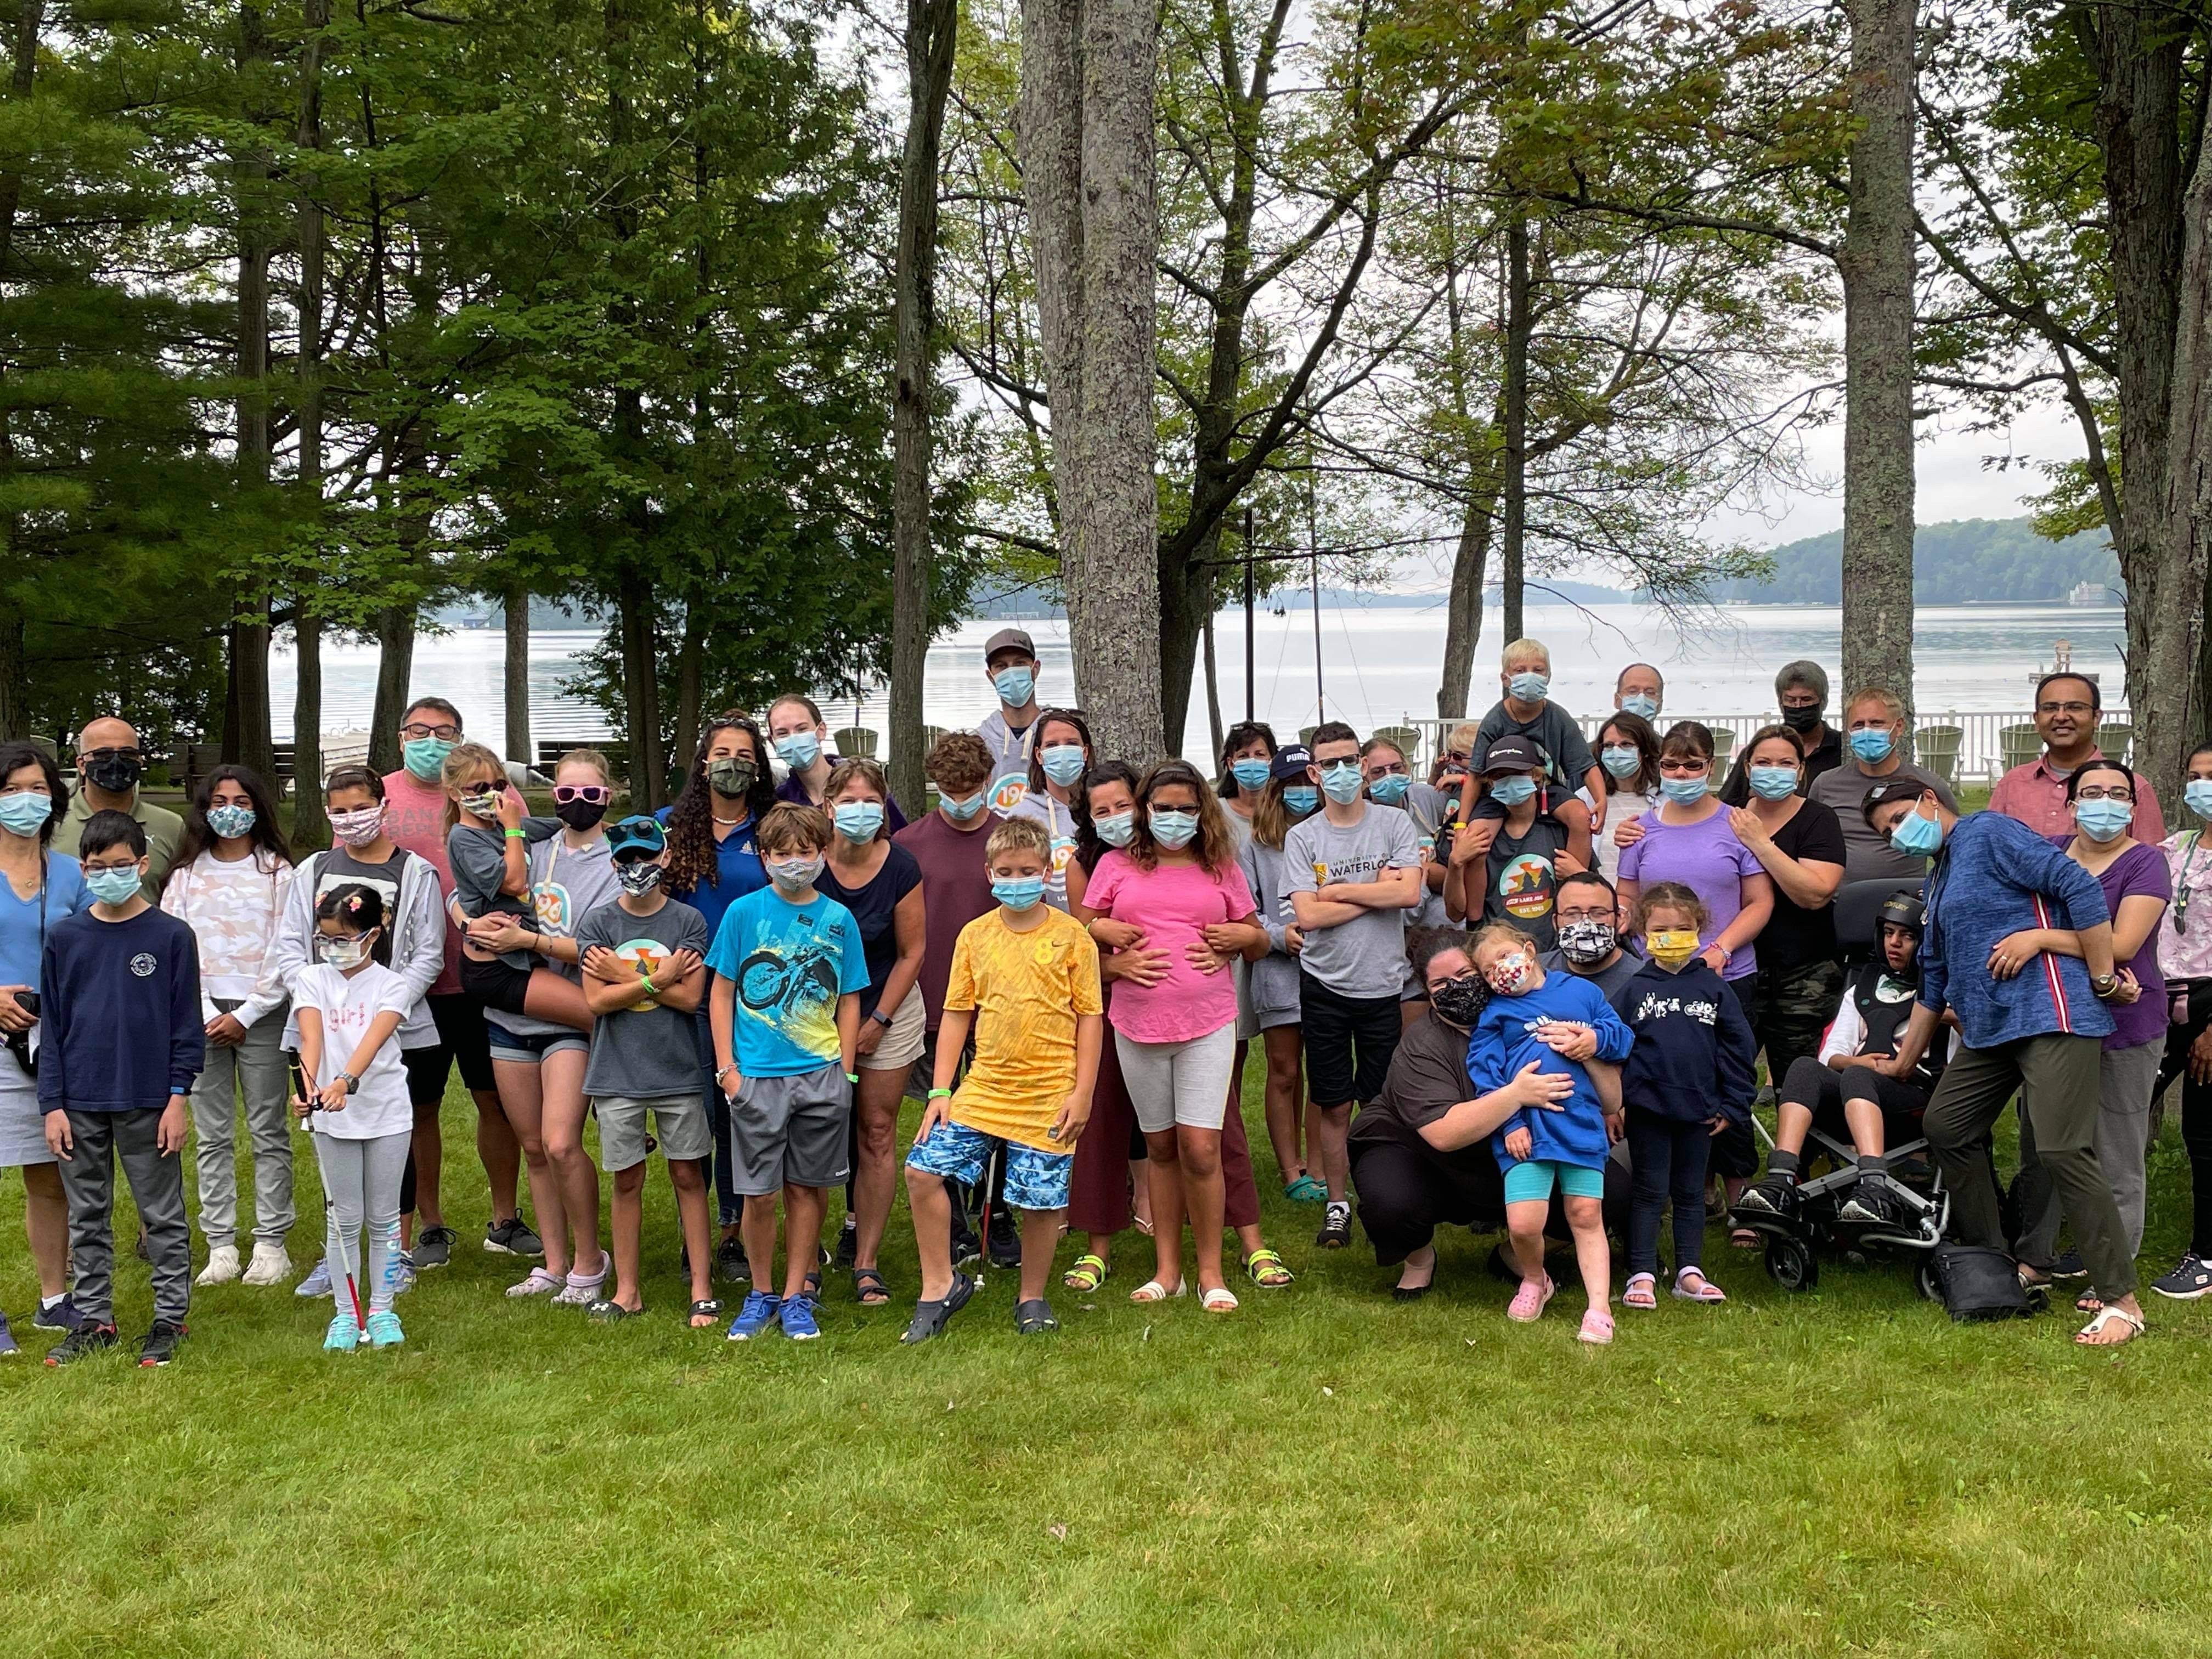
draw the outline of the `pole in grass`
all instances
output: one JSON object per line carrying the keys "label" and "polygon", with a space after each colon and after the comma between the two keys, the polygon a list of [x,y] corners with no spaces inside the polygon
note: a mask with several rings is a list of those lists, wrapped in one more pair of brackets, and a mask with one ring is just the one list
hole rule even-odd
{"label": "pole in grass", "polygon": [[341,1267],[357,1328],[366,1334],[366,1322],[350,1254],[351,1241],[341,1230],[329,1224],[334,1218],[335,1206],[321,1146],[312,1127],[315,1096],[309,1094],[304,1072],[295,1054],[289,1066],[295,1097],[309,1105],[306,1122],[323,1188],[326,1215],[326,1237],[335,1235],[338,1237]]}

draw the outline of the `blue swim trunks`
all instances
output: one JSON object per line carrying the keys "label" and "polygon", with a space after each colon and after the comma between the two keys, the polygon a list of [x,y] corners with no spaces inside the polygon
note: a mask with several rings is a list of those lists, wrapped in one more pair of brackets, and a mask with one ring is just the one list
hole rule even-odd
{"label": "blue swim trunks", "polygon": [[981,1180],[993,1150],[1002,1147],[1005,1151],[1006,1204],[1027,1212],[1065,1209],[1069,1202],[1073,1154],[1051,1152],[993,1137],[965,1125],[949,1121],[939,1124],[925,1140],[915,1142],[906,1161],[908,1168],[971,1184]]}
{"label": "blue swim trunks", "polygon": [[1601,1198],[1604,1197],[1604,1172],[1599,1170],[1550,1160],[1525,1160],[1515,1163],[1504,1172],[1504,1197],[1507,1203],[1549,1200],[1555,1182],[1566,1196]]}

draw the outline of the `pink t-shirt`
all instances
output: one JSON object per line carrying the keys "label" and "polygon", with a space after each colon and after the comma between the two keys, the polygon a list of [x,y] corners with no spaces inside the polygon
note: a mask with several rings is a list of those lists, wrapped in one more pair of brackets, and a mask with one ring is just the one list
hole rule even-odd
{"label": "pink t-shirt", "polygon": [[1145,930],[1148,948],[1164,951],[1170,959],[1165,976],[1152,988],[1118,980],[1107,1012],[1115,1030],[1140,1042],[1181,1042],[1209,1034],[1237,1019],[1236,975],[1227,966],[1213,975],[1203,974],[1185,957],[1186,946],[1200,939],[1204,926],[1251,917],[1256,909],[1242,869],[1233,862],[1218,876],[1194,864],[1142,870],[1121,851],[1108,851],[1090,877],[1084,897],[1085,908]]}

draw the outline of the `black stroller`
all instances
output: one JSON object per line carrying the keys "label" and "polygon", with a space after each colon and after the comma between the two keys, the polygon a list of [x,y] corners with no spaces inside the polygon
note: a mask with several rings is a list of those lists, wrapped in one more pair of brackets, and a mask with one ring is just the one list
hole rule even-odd
{"label": "black stroller", "polygon": [[[1730,1212],[1729,1224],[1760,1235],[1765,1269],[1779,1288],[1796,1293],[1817,1285],[1822,1255],[1837,1255],[1853,1262],[1906,1259],[1914,1261],[1916,1288],[1932,1301],[1942,1299],[1933,1269],[1933,1252],[1943,1237],[1951,1205],[1922,1138],[1888,1148],[1890,1200],[1879,1214],[1859,1209],[1848,1202],[1860,1182],[1852,1145],[1822,1131],[1817,1122],[1808,1133],[1803,1156],[1807,1169],[1823,1160],[1828,1167],[1823,1174],[1798,1182],[1787,1214],[1737,1206]],[[1880,912],[1899,890],[1895,881],[1875,880],[1846,884],[1835,900],[1836,933],[1848,963],[1863,960],[1878,946]]]}

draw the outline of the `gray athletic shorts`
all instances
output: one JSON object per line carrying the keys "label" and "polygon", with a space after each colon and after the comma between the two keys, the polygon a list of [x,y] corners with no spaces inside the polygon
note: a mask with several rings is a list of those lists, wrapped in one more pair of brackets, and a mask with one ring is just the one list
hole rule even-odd
{"label": "gray athletic shorts", "polygon": [[732,1156],[732,1191],[745,1198],[774,1194],[787,1184],[821,1188],[841,1187],[850,1175],[849,1140],[853,1091],[841,1068],[834,1063],[812,1072],[792,1076],[746,1078],[728,1113]]}
{"label": "gray athletic shorts", "polygon": [[670,1160],[700,1160],[712,1155],[713,1137],[702,1094],[642,1098],[618,1096],[595,1096],[592,1107],[599,1123],[602,1166],[611,1173],[631,1168],[647,1158],[647,1117],[651,1113],[654,1136],[664,1156]]}

